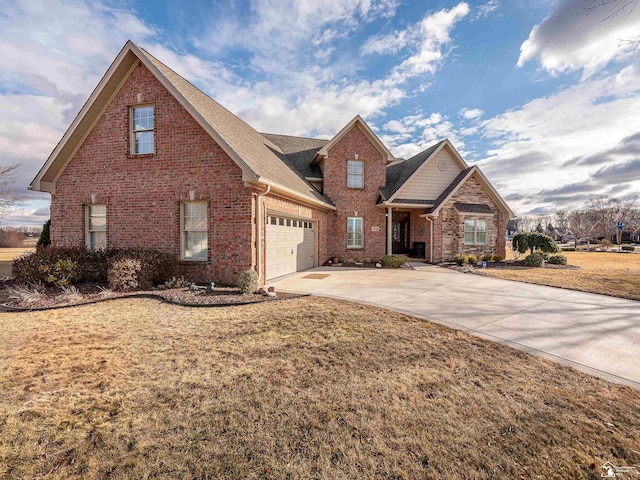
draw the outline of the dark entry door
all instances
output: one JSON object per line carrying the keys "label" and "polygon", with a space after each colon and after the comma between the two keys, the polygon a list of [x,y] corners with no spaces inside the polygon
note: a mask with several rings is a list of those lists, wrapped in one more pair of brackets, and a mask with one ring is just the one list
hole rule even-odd
{"label": "dark entry door", "polygon": [[392,252],[395,254],[403,254],[407,255],[410,254],[410,212],[393,212],[392,221]]}

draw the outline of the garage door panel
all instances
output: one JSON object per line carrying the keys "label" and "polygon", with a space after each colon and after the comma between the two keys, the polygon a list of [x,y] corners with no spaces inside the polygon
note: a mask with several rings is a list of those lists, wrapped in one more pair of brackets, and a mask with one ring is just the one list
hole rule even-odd
{"label": "garage door panel", "polygon": [[269,215],[266,227],[266,244],[265,248],[266,256],[266,279],[270,279],[313,267],[315,263],[315,237],[311,222]]}

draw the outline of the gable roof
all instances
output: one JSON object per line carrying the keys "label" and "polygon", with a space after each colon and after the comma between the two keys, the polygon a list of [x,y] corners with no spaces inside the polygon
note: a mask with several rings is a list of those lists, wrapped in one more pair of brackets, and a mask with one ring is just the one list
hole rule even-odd
{"label": "gable roof", "polygon": [[140,47],[129,40],[114,61],[65,134],[31,184],[29,189],[53,192],[57,178],[86,137],[139,60],[182,105],[243,171],[243,181],[270,186],[274,192],[291,196],[325,208],[334,209],[332,204],[298,173],[280,147],[265,137]]}
{"label": "gable roof", "polygon": [[360,126],[365,134],[374,145],[386,159],[387,162],[391,162],[395,160],[395,158],[384,144],[363,119],[360,115],[357,115],[349,122],[327,143],[317,152],[320,157],[324,157],[328,156],[328,151],[347,133],[356,125]]}
{"label": "gable roof", "polygon": [[262,133],[263,136],[278,146],[286,156],[297,171],[306,178],[322,178],[323,176],[320,167],[316,164],[312,163],[318,152],[330,140],[274,134]]}
{"label": "gable roof", "polygon": [[467,213],[492,214],[493,212],[490,206],[486,204],[466,203],[459,202],[455,202],[454,207],[458,212]]}
{"label": "gable roof", "polygon": [[514,218],[515,215],[506,202],[502,198],[477,166],[474,165],[463,170],[439,196],[432,207],[425,210],[423,215],[433,216],[437,216],[440,210],[457,191],[472,175],[477,174],[477,178],[483,187],[488,190],[490,195],[501,209],[507,214],[509,219]]}
{"label": "gable roof", "polygon": [[386,173],[386,186],[380,188],[380,192],[385,200],[391,199],[393,196],[408,180],[443,143],[444,140],[430,147],[407,160],[397,162],[387,166]]}

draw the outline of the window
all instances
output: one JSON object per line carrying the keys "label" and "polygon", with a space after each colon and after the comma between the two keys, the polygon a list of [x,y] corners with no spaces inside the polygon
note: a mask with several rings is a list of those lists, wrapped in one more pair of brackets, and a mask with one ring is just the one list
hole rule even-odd
{"label": "window", "polygon": [[360,161],[352,160],[347,161],[347,188],[364,188],[364,162]]}
{"label": "window", "polygon": [[93,204],[86,206],[86,245],[89,250],[93,250],[106,249],[106,205],[97,205]]}
{"label": "window", "polygon": [[186,202],[182,204],[181,224],[182,238],[182,260],[206,261],[208,257],[208,233],[207,206],[207,202]]}
{"label": "window", "polygon": [[363,248],[363,219],[359,217],[349,217],[347,220],[347,248]]}
{"label": "window", "polygon": [[481,244],[487,244],[487,224],[485,220],[465,220],[464,227],[464,245]]}
{"label": "window", "polygon": [[131,148],[132,154],[145,154],[154,153],[154,106],[148,105],[146,106],[132,107],[131,112],[131,123],[132,127],[131,138]]}

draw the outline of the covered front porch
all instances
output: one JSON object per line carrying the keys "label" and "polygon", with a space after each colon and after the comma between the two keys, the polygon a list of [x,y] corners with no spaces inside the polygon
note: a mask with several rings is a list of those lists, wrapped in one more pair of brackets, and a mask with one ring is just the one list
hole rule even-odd
{"label": "covered front porch", "polygon": [[426,206],[422,205],[418,207],[411,207],[407,206],[397,207],[387,207],[386,212],[386,254],[400,254],[405,255],[411,258],[423,259],[429,262],[433,262],[433,222],[430,218],[422,216]]}

